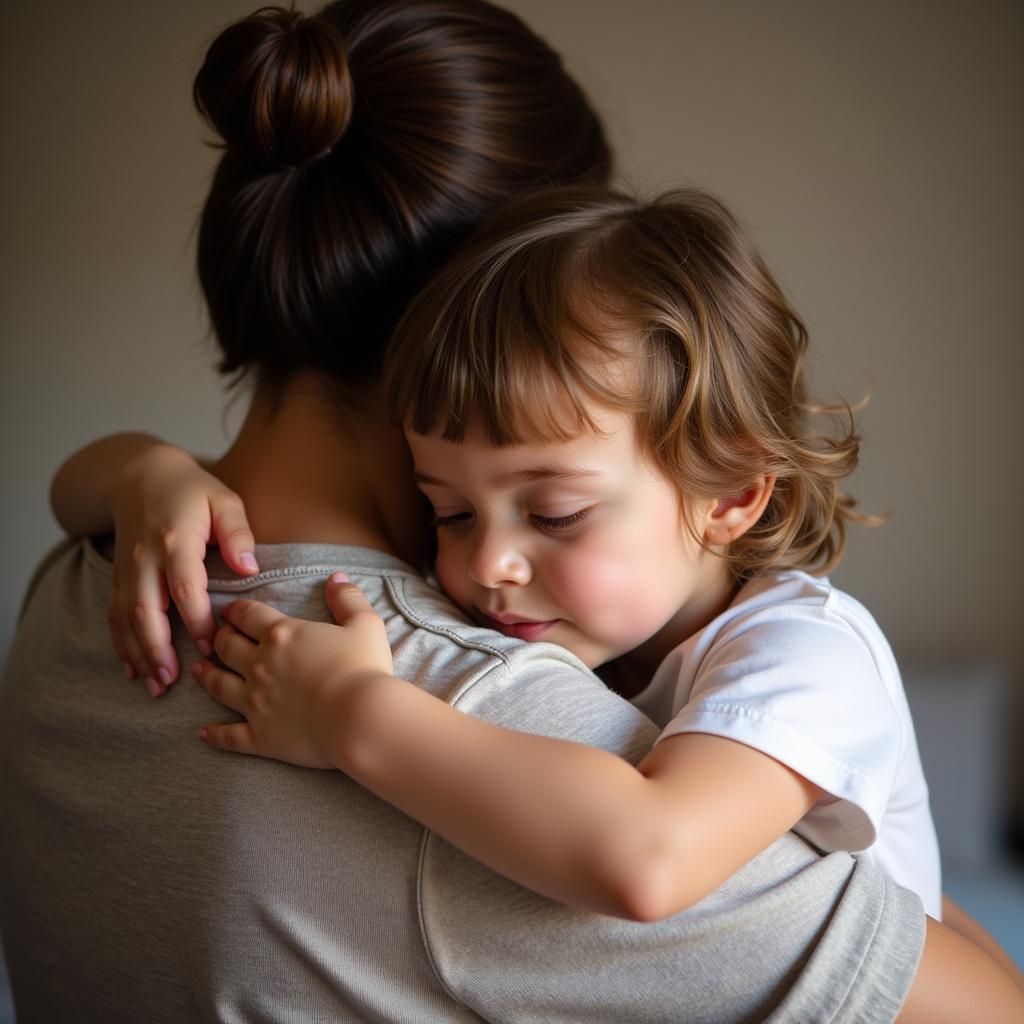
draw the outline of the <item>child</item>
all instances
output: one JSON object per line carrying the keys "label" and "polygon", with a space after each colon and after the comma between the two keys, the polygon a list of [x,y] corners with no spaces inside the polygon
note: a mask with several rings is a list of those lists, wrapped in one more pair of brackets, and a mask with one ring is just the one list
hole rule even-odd
{"label": "child", "polygon": [[568,648],[665,728],[656,747],[636,768],[600,750],[496,728],[393,678],[384,626],[353,587],[333,578],[328,597],[342,628],[319,629],[315,643],[269,607],[243,601],[227,609],[216,650],[243,679],[204,660],[193,670],[204,686],[248,721],[204,728],[203,739],[215,746],[341,769],[493,868],[560,901],[639,920],[658,919],[693,905],[791,827],[821,849],[861,852],[922,897],[928,914],[940,916],[939,856],[909,712],[890,648],[868,612],[823,577],[843,555],[845,522],[861,519],[836,486],[857,465],[857,435],[834,438],[812,432],[802,370],[807,334],[728,209],[702,192],[675,192],[648,204],[596,189],[541,193],[509,211],[436,278],[404,317],[391,347],[390,394],[406,428],[420,487],[433,506],[437,531],[436,577],[447,594],[479,625],[528,641],[548,641]]}

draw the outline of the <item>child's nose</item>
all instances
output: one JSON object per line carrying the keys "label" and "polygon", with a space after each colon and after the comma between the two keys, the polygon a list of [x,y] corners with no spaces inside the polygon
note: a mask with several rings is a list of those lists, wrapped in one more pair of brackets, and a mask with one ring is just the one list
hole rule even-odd
{"label": "child's nose", "polygon": [[471,553],[468,569],[469,576],[477,583],[485,587],[492,588],[506,584],[523,585],[530,581],[531,575],[530,564],[524,553],[507,539],[500,536],[493,535],[480,537]]}

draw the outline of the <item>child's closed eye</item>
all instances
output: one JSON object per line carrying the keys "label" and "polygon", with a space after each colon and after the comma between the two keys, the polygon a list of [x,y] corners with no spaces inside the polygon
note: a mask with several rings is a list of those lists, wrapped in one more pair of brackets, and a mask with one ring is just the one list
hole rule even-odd
{"label": "child's closed eye", "polygon": [[580,524],[590,512],[591,508],[585,508],[563,516],[544,516],[533,514],[529,517],[535,525],[544,530],[554,531],[567,530]]}
{"label": "child's closed eye", "polygon": [[453,528],[458,528],[467,525],[473,518],[472,513],[468,512],[458,512],[447,514],[434,514],[431,519],[431,526],[436,529]]}

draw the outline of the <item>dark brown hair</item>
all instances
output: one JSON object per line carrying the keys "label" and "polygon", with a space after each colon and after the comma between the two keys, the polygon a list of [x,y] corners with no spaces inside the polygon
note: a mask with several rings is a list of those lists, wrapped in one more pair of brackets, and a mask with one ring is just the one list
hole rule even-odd
{"label": "dark brown hair", "polygon": [[[830,409],[808,403],[803,368],[808,334],[733,214],[718,199],[697,190],[672,192],[648,203],[601,189],[574,188],[539,193],[501,213],[425,288],[396,329],[385,375],[393,411],[413,431],[461,441],[468,427],[479,426],[494,445],[566,438],[596,428],[588,410],[595,404],[631,413],[644,454],[677,486],[683,498],[720,498],[743,493],[763,473],[778,479],[762,520],[730,546],[727,556],[738,577],[769,568],[796,567],[825,573],[842,557],[846,521],[874,522],[853,511],[853,503],[837,486],[857,465],[859,443],[848,405]],[[816,413],[834,414],[841,426],[837,435],[813,428]]]}
{"label": "dark brown hair", "polygon": [[225,29],[211,44],[193,86],[196,106],[222,138],[225,150],[202,214],[198,248],[199,275],[222,354],[221,371],[237,374],[256,369],[265,380],[282,382],[293,369],[312,368],[349,383],[378,373],[387,335],[411,296],[472,228],[502,203],[540,183],[606,179],[610,162],[600,123],[557,55],[515,16],[481,0],[339,0],[311,18],[279,7],[266,7]]}

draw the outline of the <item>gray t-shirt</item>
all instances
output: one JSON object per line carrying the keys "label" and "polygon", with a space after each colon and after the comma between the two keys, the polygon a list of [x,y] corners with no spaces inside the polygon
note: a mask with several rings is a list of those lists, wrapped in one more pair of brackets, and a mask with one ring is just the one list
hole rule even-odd
{"label": "gray t-shirt", "polygon": [[[459,1022],[891,1021],[908,991],[922,948],[925,921],[918,898],[843,853],[821,858],[795,836],[786,836],[699,905],[665,922],[637,924],[559,906],[492,873],[343,776],[211,750],[196,739],[200,724],[233,717],[187,678],[157,702],[123,676],[109,645],[105,616],[112,566],[91,542],[64,544],[44,563],[33,582],[0,690],[0,919],[20,1021],[162,1022]],[[577,740],[639,760],[658,734],[654,726],[559,647],[524,644],[469,624],[448,601],[399,560],[357,547],[289,545],[259,547],[260,575],[236,580],[211,553],[210,577],[215,608],[244,594],[305,618],[328,619],[322,587],[330,571],[345,570],[386,620],[398,674],[468,713],[511,728]],[[185,667],[197,652],[178,625],[174,640]]]}

